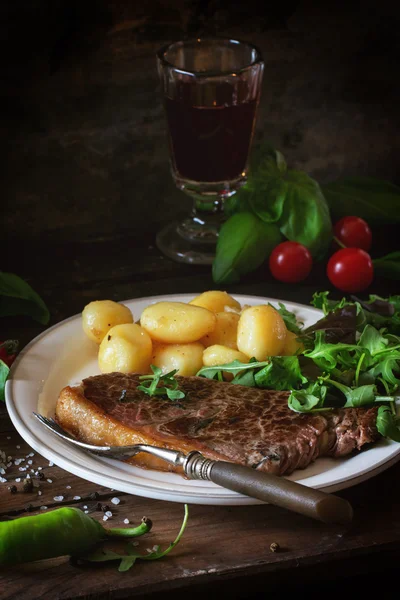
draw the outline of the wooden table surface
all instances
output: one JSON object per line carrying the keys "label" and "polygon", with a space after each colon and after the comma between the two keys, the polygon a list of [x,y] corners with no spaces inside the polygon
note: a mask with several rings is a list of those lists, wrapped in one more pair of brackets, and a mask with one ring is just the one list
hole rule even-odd
{"label": "wooden table surface", "polygon": [[[326,525],[270,505],[236,507],[190,505],[188,526],[180,543],[169,556],[157,562],[138,562],[128,573],[119,573],[115,565],[87,568],[75,566],[66,557],[0,570],[0,596],[2,600],[35,598],[72,600],[76,598],[109,599],[157,596],[180,598],[199,593],[213,596],[223,592],[234,598],[257,598],[266,595],[302,590],[313,598],[352,585],[359,591],[370,591],[382,583],[395,567],[400,547],[400,514],[398,510],[400,467],[398,463],[372,479],[337,493],[352,502],[356,515],[349,527]],[[150,234],[145,240],[119,238],[102,240],[92,244],[75,242],[69,244],[41,241],[24,253],[8,254],[3,269],[15,272],[26,278],[45,300],[51,312],[51,325],[81,311],[84,305],[94,299],[110,298],[120,300],[156,294],[180,292],[195,293],[214,288],[209,268],[179,265],[161,256]],[[106,525],[121,526],[125,518],[136,524],[145,515],[153,520],[153,529],[139,545],[145,551],[157,544],[165,547],[178,532],[183,516],[183,504],[143,498],[111,490],[82,479],[53,465],[31,449],[17,433],[4,407],[0,406],[1,449],[14,458],[24,458],[25,462],[11,467],[6,474],[8,482],[0,484],[0,519],[41,512],[39,507],[86,506],[93,517],[102,520],[104,505],[110,505],[113,515]],[[226,288],[230,293],[248,293],[296,301],[308,304],[315,290],[330,289],[322,268],[317,269],[303,285],[289,286],[272,281],[265,269],[245,278],[240,284]],[[2,338],[19,338],[22,346],[46,328],[26,318],[15,317],[1,320]],[[22,490],[24,472],[19,469],[30,460],[32,469],[42,468],[44,480],[33,476],[34,488],[30,493]],[[375,280],[372,292],[387,294],[393,287],[392,282]],[[278,542],[280,550],[274,553],[269,549],[272,542]],[[121,501],[118,506],[111,505],[111,498],[117,496]],[[19,489],[12,495],[8,487],[14,484]],[[56,496],[64,496],[62,502],[54,501]]]}

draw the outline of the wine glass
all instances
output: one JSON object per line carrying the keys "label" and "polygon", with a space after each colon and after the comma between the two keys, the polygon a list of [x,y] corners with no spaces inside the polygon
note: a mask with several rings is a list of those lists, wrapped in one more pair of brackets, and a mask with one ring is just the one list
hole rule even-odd
{"label": "wine glass", "polygon": [[223,201],[234,194],[246,181],[247,168],[260,94],[264,65],[259,49],[248,43],[232,39],[203,38],[173,43],[163,47],[157,53],[157,64],[162,88],[168,133],[172,174],[177,187],[193,198],[192,212],[183,220],[170,223],[159,232],[156,239],[157,245],[164,254],[179,262],[198,264],[212,264],[219,230],[224,218]]}

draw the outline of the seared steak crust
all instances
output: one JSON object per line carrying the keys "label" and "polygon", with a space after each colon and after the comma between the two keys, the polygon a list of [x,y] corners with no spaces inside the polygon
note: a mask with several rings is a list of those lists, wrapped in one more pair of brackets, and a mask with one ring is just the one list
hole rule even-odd
{"label": "seared steak crust", "polygon": [[[83,422],[92,405],[96,412],[95,422],[101,427],[103,422],[121,424],[125,431],[131,431],[151,443],[173,448],[199,450],[205,455],[247,465],[260,470],[283,475],[306,467],[320,456],[341,457],[361,448],[365,444],[374,442],[380,437],[375,425],[378,407],[351,409],[338,409],[312,414],[299,414],[289,409],[287,403],[289,393],[264,390],[214,381],[199,377],[178,377],[179,387],[187,394],[183,400],[173,401],[159,397],[151,397],[136,389],[139,383],[138,376],[112,373],[87,378],[83,382],[79,392],[86,402],[85,409],[73,424],[68,414],[68,397],[77,388],[64,388],[57,406],[56,415],[60,423],[76,435],[94,443],[100,436]],[[120,443],[127,443],[126,435]]]}

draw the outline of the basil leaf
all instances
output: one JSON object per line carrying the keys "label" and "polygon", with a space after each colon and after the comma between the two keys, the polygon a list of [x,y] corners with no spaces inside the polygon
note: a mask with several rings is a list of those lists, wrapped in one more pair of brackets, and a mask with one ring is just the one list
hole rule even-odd
{"label": "basil leaf", "polygon": [[281,357],[271,357],[270,362],[262,369],[255,373],[254,378],[257,387],[264,388],[274,389],[279,391],[296,389],[302,383],[307,383],[307,378],[302,375],[298,358],[297,356],[283,356]]}
{"label": "basil leaf", "polygon": [[214,262],[212,268],[212,275],[215,283],[233,283],[239,281],[241,276],[254,270],[262,264],[276,245],[280,243],[281,237],[278,227],[273,224],[263,222],[255,215],[249,212],[240,212],[231,216],[222,226],[219,234]]}
{"label": "basil leaf", "polygon": [[368,177],[349,177],[342,180],[327,184],[322,185],[322,190],[327,200],[333,215],[339,218],[343,216],[356,215],[369,221],[382,222],[382,223],[393,222],[400,222],[400,213],[398,209],[400,201],[400,187],[386,181],[383,181]]}
{"label": "basil leaf", "polygon": [[9,374],[10,369],[9,369],[8,365],[5,364],[0,358],[0,399],[1,401],[5,401],[5,384]]}
{"label": "basil leaf", "polygon": [[388,278],[397,280],[400,279],[400,252],[396,251],[378,259],[374,259],[373,262],[374,270],[377,274]]}
{"label": "basil leaf", "polygon": [[332,236],[332,225],[328,206],[318,183],[305,173],[300,171],[288,170],[285,175],[286,185],[286,197],[282,215],[278,223],[282,232],[288,240],[299,242],[308,248],[314,257],[321,258],[326,252],[331,242]]}
{"label": "basil leaf", "polygon": [[33,290],[29,284],[18,276],[12,273],[0,272],[0,316],[11,316],[20,315],[29,316],[44,325],[48,323],[50,318],[50,314],[42,298]]}
{"label": "basil leaf", "polygon": [[400,430],[397,426],[391,408],[385,405],[379,407],[376,422],[377,429],[379,433],[383,436],[398,442],[400,442]]}

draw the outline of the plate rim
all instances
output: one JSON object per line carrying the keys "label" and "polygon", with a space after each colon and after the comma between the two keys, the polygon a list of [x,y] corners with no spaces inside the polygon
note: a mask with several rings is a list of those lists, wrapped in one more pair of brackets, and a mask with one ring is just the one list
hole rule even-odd
{"label": "plate rim", "polygon": [[[14,400],[16,393],[13,388],[17,381],[13,378],[20,364],[24,359],[26,354],[46,336],[65,325],[80,318],[81,313],[77,313],[62,320],[47,328],[32,339],[22,350],[18,355],[11,368],[5,387],[5,398],[7,410],[13,425],[24,440],[36,451],[47,459],[52,460],[61,468],[84,479],[105,487],[148,498],[179,502],[185,502],[184,496],[190,497],[190,503],[207,505],[246,505],[263,504],[263,502],[253,498],[227,490],[225,495],[221,492],[217,494],[202,492],[200,487],[197,492],[181,490],[158,490],[153,482],[152,486],[148,486],[150,493],[140,493],[146,491],[146,484],[142,485],[143,491],[139,483],[127,482],[128,491],[121,489],[120,480],[122,483],[123,470],[120,477],[108,474],[103,477],[102,473],[94,470],[90,464],[82,465],[63,456],[60,451],[52,450],[46,442],[47,438],[43,441],[36,437],[34,432],[25,424],[18,407]],[[312,486],[316,489],[324,489],[336,491],[355,485],[359,482],[364,481],[387,469],[400,459],[400,443],[397,452],[392,453],[389,458],[383,458],[371,468],[365,467],[356,475],[349,478],[344,474],[331,484]],[[301,303],[264,296],[232,293],[233,297],[239,300],[271,302],[302,310],[313,311],[323,315],[323,311],[314,307]],[[179,301],[189,297],[194,298],[203,292],[195,293],[162,294],[133,298],[117,301],[121,304],[139,303],[154,303],[162,299]],[[302,484],[307,485],[306,480],[299,480]],[[116,487],[109,485],[110,480]],[[177,498],[170,497],[166,498],[166,494]],[[59,460],[55,461],[54,454]],[[89,473],[90,479],[86,478]]]}

